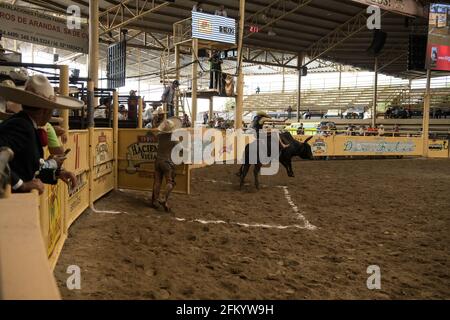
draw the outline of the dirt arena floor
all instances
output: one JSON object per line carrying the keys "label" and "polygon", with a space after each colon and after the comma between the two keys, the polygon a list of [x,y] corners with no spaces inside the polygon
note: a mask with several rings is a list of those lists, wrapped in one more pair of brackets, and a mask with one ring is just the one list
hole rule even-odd
{"label": "dirt arena floor", "polygon": [[[111,210],[123,212],[116,214],[87,212],[73,225],[55,272],[64,299],[450,299],[450,160],[414,160],[300,161],[295,163],[296,178],[289,179],[284,170],[274,177],[262,177],[263,188],[258,192],[250,184],[241,192],[237,188],[236,166],[216,166],[193,171],[193,191],[191,196],[177,194],[172,197],[173,214],[167,214],[149,209],[149,194],[126,191],[113,192],[96,203],[96,210]],[[82,277],[81,290],[69,291],[66,287],[68,265],[79,265]],[[366,283],[368,278],[367,269],[369,265],[379,265],[381,272],[381,290],[368,290]]]}

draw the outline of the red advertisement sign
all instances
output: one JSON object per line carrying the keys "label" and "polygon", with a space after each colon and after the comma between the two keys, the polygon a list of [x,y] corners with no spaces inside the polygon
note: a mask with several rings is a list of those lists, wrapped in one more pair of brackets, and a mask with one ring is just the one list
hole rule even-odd
{"label": "red advertisement sign", "polygon": [[440,45],[438,45],[430,43],[428,46],[428,52],[427,57],[429,57],[430,65],[430,69],[434,70],[445,71],[450,71],[450,46]]}

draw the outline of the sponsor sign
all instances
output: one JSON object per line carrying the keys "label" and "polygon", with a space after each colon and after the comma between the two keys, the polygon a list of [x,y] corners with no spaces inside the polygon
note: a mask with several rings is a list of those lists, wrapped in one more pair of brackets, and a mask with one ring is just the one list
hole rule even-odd
{"label": "sponsor sign", "polygon": [[194,38],[207,40],[227,43],[236,44],[236,23],[235,19],[214,15],[197,12],[192,12],[192,37]]}
{"label": "sponsor sign", "polygon": [[387,141],[383,140],[377,141],[351,140],[349,140],[344,143],[344,152],[355,153],[370,153],[379,154],[390,153],[394,154],[411,153],[416,151],[416,144],[412,141]]}
{"label": "sponsor sign", "polygon": [[6,3],[0,2],[0,31],[4,37],[37,44],[66,50],[76,52],[88,53],[89,43],[89,35],[87,25],[82,24],[79,29],[69,29],[66,20],[60,18]]}
{"label": "sponsor sign", "polygon": [[368,6],[373,5],[377,6],[385,10],[394,12],[405,15],[412,16],[418,16],[423,17],[425,16],[425,12],[424,8],[418,1],[414,0],[352,0],[355,2],[361,3]]}
{"label": "sponsor sign", "polygon": [[429,30],[427,51],[426,64],[429,69],[440,71],[450,71],[450,5],[446,4],[431,4],[430,8],[429,23]]}

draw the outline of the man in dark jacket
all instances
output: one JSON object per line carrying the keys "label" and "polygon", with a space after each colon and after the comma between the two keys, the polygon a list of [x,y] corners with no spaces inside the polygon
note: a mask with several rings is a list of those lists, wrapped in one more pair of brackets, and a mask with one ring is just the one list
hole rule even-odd
{"label": "man in dark jacket", "polygon": [[11,174],[11,183],[13,192],[29,192],[36,189],[41,194],[44,190],[43,183],[50,184],[56,184],[58,179],[62,179],[72,187],[76,187],[76,179],[74,175],[58,166],[56,162],[51,166],[43,159],[44,155],[42,142],[45,138],[46,131],[38,128],[45,126],[52,116],[53,109],[81,108],[83,104],[79,100],[56,96],[47,78],[41,75],[31,76],[27,82],[24,89],[0,86],[0,96],[6,100],[22,104],[22,111],[12,116],[0,124],[0,147],[9,147],[14,153],[14,159],[10,162]]}

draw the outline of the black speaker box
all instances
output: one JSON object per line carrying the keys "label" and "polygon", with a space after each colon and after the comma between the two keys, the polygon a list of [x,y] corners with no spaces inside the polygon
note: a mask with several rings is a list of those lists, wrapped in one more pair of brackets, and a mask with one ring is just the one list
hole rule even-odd
{"label": "black speaker box", "polygon": [[424,71],[426,68],[426,58],[428,38],[427,35],[410,35],[409,40],[408,64],[408,70]]}
{"label": "black speaker box", "polygon": [[387,39],[387,33],[382,31],[378,29],[375,29],[373,35],[373,40],[370,46],[367,50],[368,53],[374,55],[378,55],[382,50],[383,49]]}

